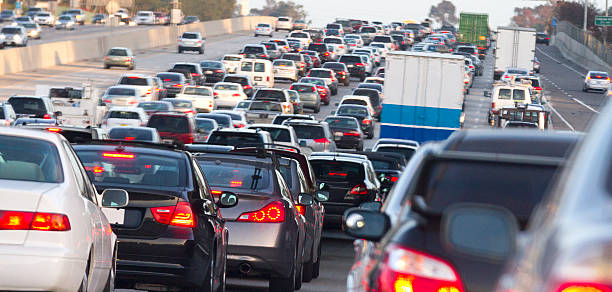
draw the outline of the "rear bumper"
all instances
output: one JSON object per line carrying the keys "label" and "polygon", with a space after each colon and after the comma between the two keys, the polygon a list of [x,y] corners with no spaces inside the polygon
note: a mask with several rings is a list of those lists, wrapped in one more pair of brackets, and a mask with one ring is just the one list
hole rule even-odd
{"label": "rear bumper", "polygon": [[105,61],[105,65],[113,66],[117,66],[128,67],[133,64],[132,63],[127,61]]}
{"label": "rear bumper", "polygon": [[358,147],[361,146],[362,142],[361,140],[357,138],[353,139],[341,138],[343,139],[339,139],[335,140],[335,143],[338,148],[348,148],[353,149]]}

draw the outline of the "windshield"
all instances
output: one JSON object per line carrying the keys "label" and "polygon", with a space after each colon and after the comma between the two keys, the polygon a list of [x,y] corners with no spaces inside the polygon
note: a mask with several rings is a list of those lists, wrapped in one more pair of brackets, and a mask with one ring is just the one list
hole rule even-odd
{"label": "windshield", "polygon": [[249,110],[260,111],[266,111],[281,112],[282,110],[280,103],[271,102],[267,102],[263,101],[265,102],[252,102],[250,107]]}
{"label": "windshield", "polygon": [[173,69],[177,70],[183,70],[187,71],[191,73],[198,73],[196,66],[198,65],[186,64],[175,64],[173,68]]}
{"label": "windshield", "polygon": [[173,99],[171,98],[166,101],[168,101],[171,103],[172,103],[174,108],[192,108],[192,102],[188,100],[183,100]]}
{"label": "windshield", "polygon": [[264,27],[265,28],[270,27],[270,24],[258,24],[257,27]]}
{"label": "windshield", "polygon": [[322,126],[314,125],[308,125],[290,124],[294,129],[299,139],[315,139],[326,138],[325,136],[325,132]]}
{"label": "windshield", "polygon": [[21,25],[27,28],[36,28],[36,24],[32,23],[24,23]]}
{"label": "windshield", "polygon": [[151,130],[145,129],[132,128],[118,127],[114,127],[109,131],[109,135],[110,139],[120,140],[143,141],[153,141],[153,134]]}
{"label": "windshield", "polygon": [[258,100],[267,99],[284,102],[286,101],[286,99],[283,91],[275,90],[265,90],[261,89],[256,92],[254,100],[255,99],[260,99]]}
{"label": "windshield", "polygon": [[361,30],[362,33],[376,33],[376,29],[372,27],[362,27]]}
{"label": "windshield", "polygon": [[311,70],[308,76],[310,77],[327,78],[332,78],[332,73],[331,71],[323,70]]}
{"label": "windshield", "polygon": [[294,62],[290,60],[275,60],[273,64],[273,66],[289,66],[293,67],[294,66]]}
{"label": "windshield", "polygon": [[202,130],[203,130],[206,132],[210,132],[215,129],[215,121],[211,119],[196,119],[196,125],[197,129]]}
{"label": "windshield", "polygon": [[341,115],[362,116],[366,116],[368,115],[367,110],[368,109],[364,107],[346,106],[342,106],[338,108],[337,114]]}
{"label": "windshield", "polygon": [[179,82],[184,78],[181,78],[185,75],[178,73],[172,74],[164,73],[160,73],[155,76],[162,80],[162,82]]}
{"label": "windshield", "polygon": [[[324,64],[323,68],[330,69],[341,70],[345,70],[345,65],[341,63],[329,63],[329,62]],[[342,56],[341,59],[342,61],[342,57],[343,58],[348,56]]]}
{"label": "windshield", "polygon": [[255,54],[259,53],[263,53],[264,52],[264,48],[263,47],[255,46],[247,46],[243,48],[243,53],[247,54],[251,54],[255,53]]}
{"label": "windshield", "polygon": [[284,128],[266,127],[258,127],[256,128],[249,128],[252,129],[257,129],[269,132],[273,141],[278,142],[291,142],[290,130]]}
{"label": "windshield", "polygon": [[231,91],[237,91],[239,90],[239,86],[238,85],[230,84],[217,84],[216,86],[215,84],[214,90]]}
{"label": "windshield", "polygon": [[187,39],[198,39],[198,35],[194,33],[183,33],[182,38]]}
{"label": "windshield", "polygon": [[127,50],[123,49],[110,49],[107,55],[112,56],[128,56],[128,54]]}
{"label": "windshield", "polygon": [[250,190],[257,190],[259,191],[268,189],[271,185],[271,174],[269,169],[261,167],[260,165],[243,160],[223,159],[224,160],[215,159],[213,160],[198,160],[200,166],[205,174],[209,184],[213,187],[221,187]]}
{"label": "windshield", "polygon": [[212,94],[209,88],[193,87],[185,87],[183,93],[183,94],[190,95],[210,96],[212,96]]}
{"label": "windshield", "polygon": [[362,183],[365,177],[364,167],[361,164],[357,163],[341,161],[324,160],[315,160],[311,160],[311,164],[314,170],[317,181],[349,181],[355,184]]}
{"label": "windshield", "polygon": [[50,183],[59,183],[63,181],[62,168],[57,149],[52,143],[37,139],[0,135],[0,167],[0,180],[7,180],[30,181]]}
{"label": "windshield", "polygon": [[140,108],[142,108],[146,111],[159,111],[168,110],[170,109],[170,105],[166,103],[162,102],[142,102],[138,104],[139,109]]}
{"label": "windshield", "polygon": [[109,88],[107,92],[107,95],[126,96],[136,96],[136,91],[135,89],[125,88]]}
{"label": "windshield", "polygon": [[414,155],[415,151],[414,149],[405,147],[387,146],[379,146],[376,151],[377,152],[388,152],[395,153],[403,155],[406,159],[408,161]]}
{"label": "windshield", "polygon": [[9,102],[17,114],[28,114],[39,115],[46,114],[47,112],[45,105],[42,99],[38,98],[32,98],[10,97]]}
{"label": "windshield", "polygon": [[258,134],[254,133],[224,132],[213,132],[210,136],[207,142],[209,144],[230,146],[247,145],[261,145],[264,143],[262,137]]}
{"label": "windshield", "polygon": [[340,118],[334,117],[330,117],[325,119],[325,122],[327,122],[331,128],[338,128],[357,129],[359,126],[356,120],[354,119]]}

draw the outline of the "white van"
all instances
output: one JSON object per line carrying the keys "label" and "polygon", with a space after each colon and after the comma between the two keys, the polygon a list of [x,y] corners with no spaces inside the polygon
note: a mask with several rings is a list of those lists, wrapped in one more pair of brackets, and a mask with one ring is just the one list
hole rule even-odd
{"label": "white van", "polygon": [[250,78],[256,86],[270,88],[274,87],[274,75],[272,62],[268,60],[258,59],[244,59],[241,64],[239,70],[238,68],[237,74],[245,75],[250,77]]}

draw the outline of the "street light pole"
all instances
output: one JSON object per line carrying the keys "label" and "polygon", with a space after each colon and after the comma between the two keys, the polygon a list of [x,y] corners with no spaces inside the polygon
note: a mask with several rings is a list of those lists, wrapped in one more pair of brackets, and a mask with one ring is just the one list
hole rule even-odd
{"label": "street light pole", "polygon": [[583,26],[583,30],[586,34],[587,28],[587,20],[588,4],[588,0],[585,0],[584,3],[584,17]]}

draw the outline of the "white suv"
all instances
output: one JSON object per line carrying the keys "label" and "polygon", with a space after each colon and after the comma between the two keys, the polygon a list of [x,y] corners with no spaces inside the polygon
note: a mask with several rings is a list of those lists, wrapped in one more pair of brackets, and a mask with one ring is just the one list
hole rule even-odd
{"label": "white suv", "polygon": [[586,91],[593,90],[598,90],[607,91],[610,85],[610,77],[607,72],[589,71],[585,77],[583,88],[583,91],[588,92]]}
{"label": "white suv", "polygon": [[140,25],[154,25],[155,23],[155,16],[153,12],[151,11],[139,11],[136,15],[135,19],[137,24]]}
{"label": "white suv", "polygon": [[196,51],[200,54],[204,54],[204,49],[205,41],[200,32],[185,32],[179,37],[178,44],[178,53],[183,53],[183,51]]}
{"label": "white suv", "polygon": [[26,29],[22,26],[16,25],[7,26],[3,27],[0,31],[1,38],[4,46],[15,46],[24,47],[27,45],[28,39]]}
{"label": "white suv", "polygon": [[276,31],[283,30],[291,31],[293,28],[293,23],[291,18],[289,17],[278,17],[276,27]]}

